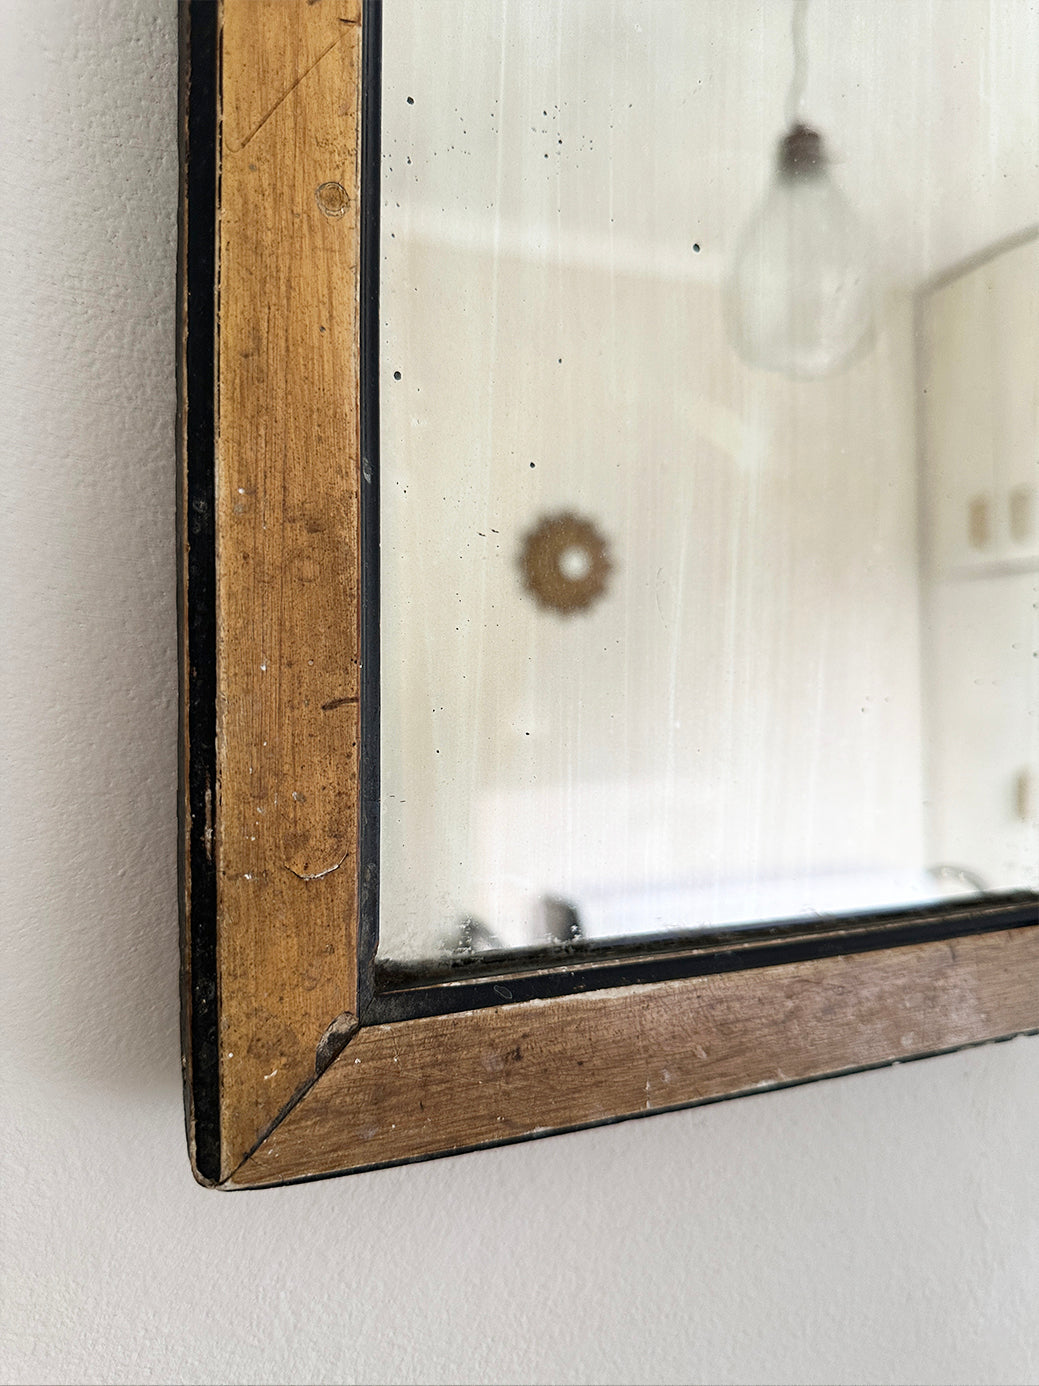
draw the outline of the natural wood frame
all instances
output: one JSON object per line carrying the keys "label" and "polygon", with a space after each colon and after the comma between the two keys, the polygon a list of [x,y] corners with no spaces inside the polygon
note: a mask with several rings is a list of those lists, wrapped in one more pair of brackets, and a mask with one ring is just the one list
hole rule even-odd
{"label": "natural wood frame", "polygon": [[180,392],[181,482],[183,1000],[189,1147],[198,1180],[225,1188],[266,1185],[484,1146],[778,1086],[1039,1030],[1039,929],[1033,896],[954,912],[932,931],[895,917],[879,921],[869,937],[839,927],[784,954],[784,939],[733,949],[692,975],[617,972],[619,984],[521,1000],[499,984],[501,1003],[399,1020],[377,1004],[360,919],[361,570],[360,306],[362,29],[373,9],[351,0],[197,0],[184,7]]}

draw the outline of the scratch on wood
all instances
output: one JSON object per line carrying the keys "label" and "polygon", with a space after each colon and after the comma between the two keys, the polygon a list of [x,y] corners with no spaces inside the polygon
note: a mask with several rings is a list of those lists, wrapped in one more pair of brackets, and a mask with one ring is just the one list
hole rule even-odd
{"label": "scratch on wood", "polygon": [[340,859],[333,865],[321,871],[313,873],[305,873],[299,872],[286,864],[286,869],[299,879],[303,881],[311,881],[321,879],[330,875],[341,868],[349,856],[349,850],[347,850]]}
{"label": "scratch on wood", "polygon": [[309,74],[339,43],[339,38],[335,38],[299,76],[279,98],[237,148],[232,151],[238,153],[242,152],[281,106]]}
{"label": "scratch on wood", "polygon": [[326,711],[334,710],[343,706],[355,704],[360,700],[355,696],[348,696],[334,699],[321,705],[321,710]]}

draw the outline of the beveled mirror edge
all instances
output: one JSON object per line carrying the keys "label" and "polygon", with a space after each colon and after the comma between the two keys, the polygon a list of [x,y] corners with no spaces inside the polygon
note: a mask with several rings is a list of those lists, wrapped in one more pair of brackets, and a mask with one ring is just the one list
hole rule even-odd
{"label": "beveled mirror edge", "polygon": [[[373,760],[340,764],[327,739],[330,711],[353,717],[378,682],[360,611],[378,574],[359,572],[365,507],[364,462],[376,437],[359,342],[370,340],[372,305],[357,302],[364,209],[357,151],[361,10],[345,0],[329,8],[280,0],[193,0],[182,7],[182,202],[180,255],[181,845],[184,1051],[189,1146],[199,1182],[220,1187],[251,1187],[431,1157],[844,1073],[1039,1029],[1039,933],[1018,904],[1009,929],[990,917],[982,934],[960,921],[956,940],[933,937],[736,970],[654,980],[393,1021],[373,989],[374,938],[365,936],[358,865],[371,855],[371,812],[364,844],[363,782],[371,789]],[[285,418],[285,401],[233,372],[255,347],[257,315],[270,312],[271,235],[248,237],[225,211],[233,192],[223,155],[240,152],[263,128],[268,157],[282,160],[275,184],[294,218],[307,189],[333,183],[346,194],[343,208],[306,207],[320,239],[322,273],[307,279],[294,252],[293,295],[281,304],[308,325],[283,365],[308,435],[266,451],[266,490],[317,504],[337,521],[315,543],[339,554],[301,588],[292,584],[293,558],[254,525],[246,543],[236,538],[232,440],[267,436],[275,409]],[[291,863],[285,836],[268,836],[246,861],[230,863],[229,825],[254,810],[254,787],[226,767],[256,758],[280,724],[288,753],[274,780],[308,777],[335,807],[298,851],[339,844],[343,854]],[[268,671],[261,641],[224,640],[230,613],[243,612],[287,583],[293,599],[276,608],[301,657],[310,620],[352,631],[353,649],[323,650],[328,672],[352,663],[360,682],[349,690],[282,677],[285,661]],[[221,118],[236,80],[259,107],[236,117],[246,138],[232,140]],[[308,320],[342,298],[338,334]],[[251,882],[273,880],[278,900],[257,905]],[[904,1028],[910,997],[924,1004],[925,1024]],[[409,1055],[408,1082],[386,1067],[391,1052]],[[299,157],[298,128],[310,131],[314,168]],[[227,24],[248,52],[225,61]],[[240,566],[261,556],[268,575],[244,580]],[[245,311],[228,312],[230,297],[252,282]],[[228,254],[238,265],[238,289],[217,264]],[[319,68],[331,56],[342,65],[322,87]],[[268,949],[272,921],[281,921],[278,948]],[[654,1080],[669,1090],[651,1102]],[[366,438],[360,399],[369,398]],[[329,170],[329,141],[340,162]]]}

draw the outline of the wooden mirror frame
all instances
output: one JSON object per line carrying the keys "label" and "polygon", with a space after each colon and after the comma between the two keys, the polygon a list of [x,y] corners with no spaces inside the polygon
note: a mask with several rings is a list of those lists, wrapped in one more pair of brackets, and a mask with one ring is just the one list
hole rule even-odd
{"label": "wooden mirror frame", "polygon": [[1027,892],[857,918],[518,958],[380,987],[375,967],[378,860],[377,282],[378,270],[379,5],[370,0],[190,0],[182,6],[182,181],[179,356],[183,1022],[189,1149],[199,1182],[228,1189],[275,1184],[493,1145],[859,1070],[1039,1030],[1039,895]]}

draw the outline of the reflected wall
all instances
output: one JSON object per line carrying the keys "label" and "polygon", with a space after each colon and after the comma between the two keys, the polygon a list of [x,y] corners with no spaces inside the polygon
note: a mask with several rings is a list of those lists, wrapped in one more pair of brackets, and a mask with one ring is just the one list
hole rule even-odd
{"label": "reflected wall", "polygon": [[805,109],[826,134],[835,176],[875,244],[875,329],[869,350],[827,379],[805,382],[746,364],[726,331],[725,286],[741,232],[767,185],[792,65],[789,7],[736,3],[392,4],[384,10],[381,334],[382,747],[381,956],[414,961],[469,943],[513,946],[863,910],[1036,883],[1035,470],[1036,251],[1033,240],[990,254],[1034,217],[1037,77],[1022,55],[1037,18],[1023,6],[817,3],[807,9]]}

